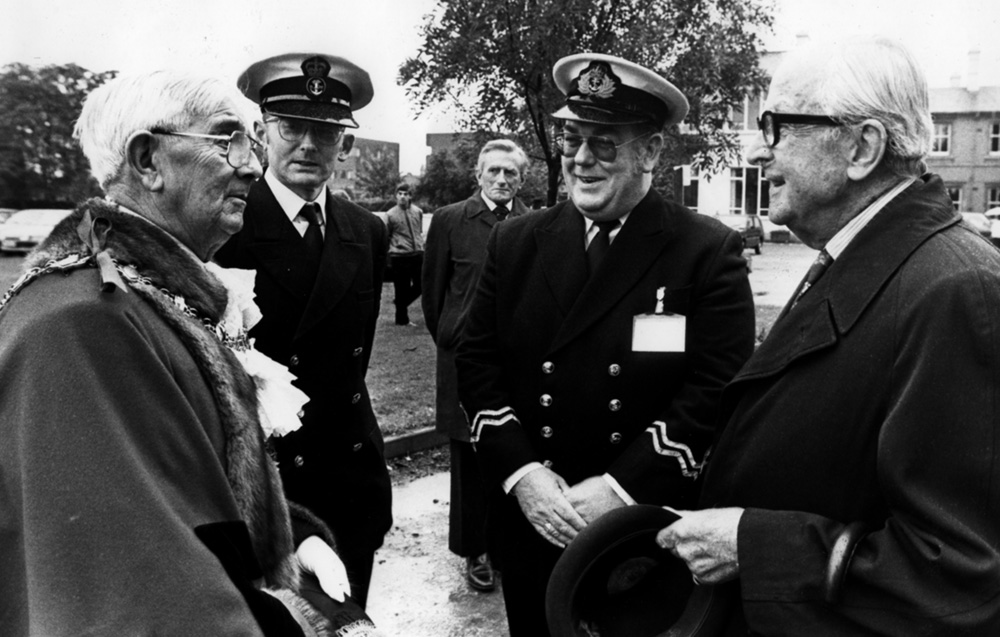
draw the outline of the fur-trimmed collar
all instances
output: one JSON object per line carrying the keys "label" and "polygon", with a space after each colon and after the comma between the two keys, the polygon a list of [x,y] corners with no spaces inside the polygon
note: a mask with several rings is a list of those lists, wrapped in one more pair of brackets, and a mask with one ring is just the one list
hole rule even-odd
{"label": "fur-trimmed collar", "polygon": [[103,218],[110,222],[107,245],[108,254],[120,265],[133,265],[140,275],[149,279],[154,286],[182,296],[202,315],[214,322],[222,316],[227,304],[227,292],[223,285],[203,267],[196,257],[173,237],[150,221],[136,214],[122,211],[117,204],[103,199],[94,198],[85,202],[70,215],[59,223],[48,237],[26,258],[25,267],[41,267],[50,260],[62,258],[69,254],[90,251],[77,234],[77,228],[87,211],[93,219]]}
{"label": "fur-trimmed collar", "polygon": [[289,511],[275,465],[266,452],[260,423],[254,382],[230,350],[196,318],[186,314],[172,296],[179,295],[203,318],[215,323],[223,316],[228,301],[226,287],[198,261],[197,257],[156,225],[134,214],[120,211],[115,203],[100,199],[90,199],[55,227],[51,234],[26,260],[26,268],[43,267],[52,260],[59,260],[75,254],[89,255],[94,253],[77,231],[88,212],[92,220],[104,219],[111,224],[102,247],[119,266],[131,266],[139,275],[139,280],[129,280],[129,290],[143,298],[181,339],[212,389],[226,441],[226,475],[243,521],[247,524],[256,554],[268,585],[293,589],[298,585],[297,565],[294,559]]}

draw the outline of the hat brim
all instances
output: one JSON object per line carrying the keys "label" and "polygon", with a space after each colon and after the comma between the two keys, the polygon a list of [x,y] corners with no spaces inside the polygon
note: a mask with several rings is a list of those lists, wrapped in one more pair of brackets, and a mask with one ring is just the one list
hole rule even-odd
{"label": "hat brim", "polygon": [[650,119],[632,114],[625,114],[585,105],[568,103],[551,116],[556,119],[604,125],[619,125],[646,124],[650,123]]}
{"label": "hat brim", "polygon": [[285,117],[343,126],[347,128],[360,128],[351,115],[350,109],[336,105],[315,103],[304,101],[271,102],[261,109],[263,113]]}
{"label": "hat brim", "polygon": [[672,637],[703,637],[716,634],[726,617],[730,596],[710,586],[694,586],[690,573],[683,562],[656,544],[655,535],[680,517],[664,508],[648,505],[634,505],[614,510],[591,523],[570,543],[556,564],[549,581],[546,597],[546,615],[552,637],[583,637],[598,633],[604,637],[621,637],[639,635],[660,635],[669,630]]}

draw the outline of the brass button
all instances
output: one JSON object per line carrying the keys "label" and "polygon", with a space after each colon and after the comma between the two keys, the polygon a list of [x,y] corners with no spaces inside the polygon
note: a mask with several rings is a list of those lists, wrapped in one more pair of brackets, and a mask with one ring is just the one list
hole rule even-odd
{"label": "brass button", "polygon": [[611,364],[608,369],[608,374],[613,377],[617,376],[621,373],[621,369],[620,365],[616,364]]}
{"label": "brass button", "polygon": [[539,403],[544,407],[552,406],[553,398],[548,394],[544,394],[540,396]]}
{"label": "brass button", "polygon": [[554,431],[550,426],[543,426],[540,431],[542,438],[552,438]]}
{"label": "brass button", "polygon": [[361,397],[361,393],[357,393],[352,396],[351,402],[352,404],[356,404],[360,401]]}
{"label": "brass button", "polygon": [[553,464],[551,460],[543,460],[542,465],[546,468],[551,468]]}
{"label": "brass button", "polygon": [[304,464],[304,458],[300,455],[296,455],[293,461],[296,467],[302,467]]}
{"label": "brass button", "polygon": [[299,357],[296,355],[292,355],[290,359],[289,360],[289,367],[296,367],[299,363]]}
{"label": "brass button", "polygon": [[622,435],[618,432],[613,432],[609,438],[611,444],[619,444],[622,439]]}
{"label": "brass button", "polygon": [[621,401],[617,399],[612,399],[608,405],[609,411],[616,412],[620,410],[622,406]]}
{"label": "brass button", "polygon": [[357,357],[361,355],[363,351],[363,347],[358,347],[353,350],[352,355],[352,356]]}
{"label": "brass button", "polygon": [[555,368],[554,363],[550,362],[551,361],[547,361],[542,364],[542,372],[545,374],[552,374]]}
{"label": "brass button", "polygon": [[299,419],[300,419],[304,418],[305,414],[305,413],[304,409],[302,409],[298,411],[297,415]]}
{"label": "brass button", "polygon": [[353,451],[356,452],[362,449],[363,443],[360,443],[360,442],[353,445]]}

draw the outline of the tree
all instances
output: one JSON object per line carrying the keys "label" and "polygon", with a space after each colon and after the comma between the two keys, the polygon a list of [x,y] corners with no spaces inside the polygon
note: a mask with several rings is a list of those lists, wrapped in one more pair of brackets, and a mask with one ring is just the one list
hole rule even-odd
{"label": "tree", "polygon": [[398,79],[421,112],[441,102],[452,105],[463,127],[514,136],[548,168],[548,203],[555,202],[562,161],[553,146],[554,122],[550,116],[564,101],[550,76],[555,61],[574,52],[598,52],[621,56],[662,74],[677,86],[692,102],[685,129],[671,127],[661,165],[664,170],[690,162],[707,173],[738,160],[739,145],[735,135],[725,130],[731,108],[741,106],[745,95],[761,90],[766,80],[758,65],[761,36],[772,23],[770,0],[475,0],[439,0],[436,13],[428,17],[420,32],[424,41],[416,56],[403,62]]}
{"label": "tree", "polygon": [[381,151],[370,156],[362,157],[357,179],[357,184],[368,197],[386,199],[390,199],[394,196],[396,187],[402,181],[398,168],[398,161],[395,154]]}
{"label": "tree", "polygon": [[74,125],[81,111],[84,99],[93,89],[116,76],[116,71],[95,73],[73,64],[47,66],[36,68],[15,62],[0,69],[0,145],[0,199],[4,204],[19,207],[33,205],[71,204],[90,196],[100,194],[100,189],[89,173],[89,166],[78,144],[72,135]]}

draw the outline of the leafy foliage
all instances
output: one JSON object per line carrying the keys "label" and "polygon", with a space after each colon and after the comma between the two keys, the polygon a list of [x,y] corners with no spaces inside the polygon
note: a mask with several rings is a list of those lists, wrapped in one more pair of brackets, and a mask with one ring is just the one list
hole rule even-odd
{"label": "leafy foliage", "polygon": [[391,199],[394,195],[396,186],[400,183],[401,177],[398,168],[398,159],[393,153],[381,153],[361,158],[356,185],[370,198]]}
{"label": "leafy foliage", "polygon": [[725,129],[730,109],[764,86],[765,79],[758,65],[762,33],[772,25],[770,0],[497,0],[439,0],[436,13],[427,17],[422,29],[423,43],[417,55],[400,66],[399,79],[420,112],[440,103],[452,106],[462,127],[516,137],[548,170],[547,192],[549,204],[555,200],[562,165],[552,143],[555,121],[550,117],[564,101],[550,76],[556,60],[577,52],[601,52],[626,58],[664,75],[687,96],[692,106],[683,131],[676,126],[671,129],[661,171],[689,162],[708,173],[738,160],[739,146],[736,136]]}
{"label": "leafy foliage", "polygon": [[17,207],[36,205],[72,204],[101,192],[97,184],[89,173],[89,166],[78,144],[72,137],[73,126],[81,111],[83,100],[92,90],[116,76],[116,71],[95,73],[73,64],[47,66],[36,68],[15,62],[0,69],[0,145],[0,203]]}

